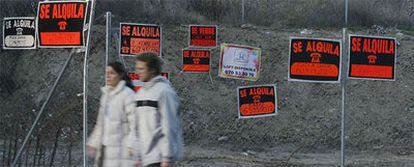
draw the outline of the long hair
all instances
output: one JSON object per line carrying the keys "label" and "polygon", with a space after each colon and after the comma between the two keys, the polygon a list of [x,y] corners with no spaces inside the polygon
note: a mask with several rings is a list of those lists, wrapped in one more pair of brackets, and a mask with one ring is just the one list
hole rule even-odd
{"label": "long hair", "polygon": [[120,79],[125,81],[126,82],[126,86],[132,89],[133,91],[134,89],[134,87],[131,80],[128,76],[128,74],[125,68],[122,63],[121,63],[117,61],[113,62],[112,62],[108,64],[108,66],[113,68],[116,73],[120,76]]}

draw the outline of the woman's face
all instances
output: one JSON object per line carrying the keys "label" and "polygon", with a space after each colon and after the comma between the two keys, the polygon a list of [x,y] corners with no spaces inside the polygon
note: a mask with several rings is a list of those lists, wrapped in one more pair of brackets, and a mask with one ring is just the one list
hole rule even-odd
{"label": "woman's face", "polygon": [[108,66],[106,68],[106,77],[107,85],[112,87],[116,87],[120,81],[121,79],[120,75],[112,68],[112,67]]}

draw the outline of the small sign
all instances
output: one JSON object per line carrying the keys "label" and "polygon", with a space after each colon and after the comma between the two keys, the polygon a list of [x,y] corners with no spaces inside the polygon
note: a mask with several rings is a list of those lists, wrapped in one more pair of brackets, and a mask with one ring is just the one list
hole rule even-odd
{"label": "small sign", "polygon": [[275,115],[278,113],[277,106],[277,100],[276,85],[261,85],[259,86],[246,86],[238,88],[238,102],[239,114],[239,118],[251,118],[269,116]]}
{"label": "small sign", "polygon": [[119,54],[125,56],[131,56],[138,55],[145,52],[151,52],[155,53],[161,57],[162,51],[162,30],[159,25],[149,24],[124,23],[120,23],[120,36],[119,43],[120,47]]}
{"label": "small sign", "polygon": [[167,72],[161,72],[161,76],[162,76],[169,80],[170,78],[169,73]]}
{"label": "small sign", "polygon": [[[140,81],[139,78],[138,74],[137,74],[134,72],[130,72],[129,71],[128,76],[131,80],[134,87],[135,92],[136,91],[139,91],[144,84],[144,82]],[[161,75],[162,76],[166,78],[167,79],[169,79],[169,73],[165,72],[162,72]]]}
{"label": "small sign", "polygon": [[189,38],[190,36],[189,42],[189,46],[196,47],[216,47],[217,45],[217,26],[213,25],[191,25],[189,26],[190,32]]}
{"label": "small sign", "polygon": [[183,64],[182,68],[183,72],[210,72],[210,58],[211,52],[210,50],[196,49],[183,49],[182,58],[182,64]]}
{"label": "small sign", "polygon": [[4,18],[3,21],[3,49],[35,49],[36,47],[36,35],[35,18],[33,17],[10,17],[8,18]]}
{"label": "small sign", "polygon": [[350,35],[349,60],[348,78],[360,79],[381,80],[389,80],[394,81],[395,79],[396,50],[396,39],[389,37],[361,36],[363,35]]}
{"label": "small sign", "polygon": [[128,75],[132,82],[132,84],[134,87],[134,89],[136,92],[140,90],[140,89],[143,85],[143,82],[139,80],[139,78],[138,74],[134,73],[136,72],[131,72],[129,73],[128,74]]}

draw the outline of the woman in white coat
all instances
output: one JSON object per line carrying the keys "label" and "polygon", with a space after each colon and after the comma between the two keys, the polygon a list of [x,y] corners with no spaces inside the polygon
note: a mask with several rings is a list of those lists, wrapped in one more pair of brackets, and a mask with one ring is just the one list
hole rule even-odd
{"label": "woman in white coat", "polygon": [[132,89],[132,84],[123,65],[118,62],[112,62],[106,68],[106,76],[107,86],[102,88],[102,95],[100,100],[100,104],[98,116],[95,127],[88,141],[88,150],[89,156],[95,157],[94,166],[99,167],[121,167],[134,166],[134,155],[131,154],[136,150],[131,150],[130,146],[134,144],[137,140],[133,138],[135,135],[128,135],[133,127],[129,122],[133,122],[131,114],[134,109],[134,92]]}

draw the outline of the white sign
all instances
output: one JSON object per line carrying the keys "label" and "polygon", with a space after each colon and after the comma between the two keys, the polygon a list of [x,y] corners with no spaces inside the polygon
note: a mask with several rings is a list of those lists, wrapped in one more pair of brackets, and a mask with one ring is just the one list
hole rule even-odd
{"label": "white sign", "polygon": [[261,49],[259,48],[247,46],[238,45],[230,44],[221,44],[221,51],[220,55],[221,55],[219,67],[219,76],[225,78],[244,79],[242,80],[258,81],[260,73],[261,55]]}
{"label": "white sign", "polygon": [[3,21],[3,48],[6,49],[33,49],[36,47],[35,32],[36,28],[35,27],[35,18],[33,17],[12,17],[8,18],[4,18]]}

